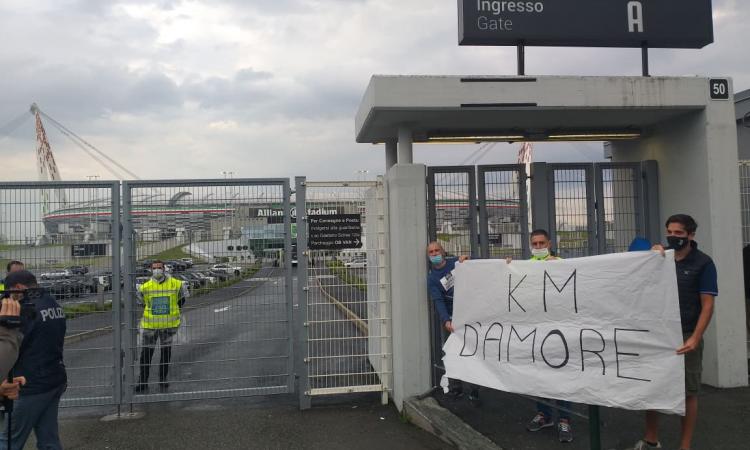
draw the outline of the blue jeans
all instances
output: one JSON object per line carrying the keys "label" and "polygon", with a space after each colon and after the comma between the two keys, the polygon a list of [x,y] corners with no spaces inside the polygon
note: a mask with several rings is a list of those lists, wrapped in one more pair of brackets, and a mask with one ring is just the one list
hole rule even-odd
{"label": "blue jeans", "polygon": [[[537,411],[543,413],[548,420],[550,420],[554,417],[552,407],[546,404],[542,403],[537,403]],[[570,410],[572,405],[570,401],[557,400],[556,403],[559,407],[564,408]],[[559,419],[570,420],[570,414],[566,411],[558,410],[558,415]],[[553,400],[546,399],[539,399],[549,403]]]}
{"label": "blue jeans", "polygon": [[[14,401],[14,408],[12,414],[12,450],[22,450],[33,428],[37,441],[37,448],[41,450],[63,450],[59,437],[58,428],[58,408],[60,399],[67,386],[63,385],[44,393],[31,395],[20,395],[18,400]],[[7,450],[7,417],[0,432],[0,450]]]}

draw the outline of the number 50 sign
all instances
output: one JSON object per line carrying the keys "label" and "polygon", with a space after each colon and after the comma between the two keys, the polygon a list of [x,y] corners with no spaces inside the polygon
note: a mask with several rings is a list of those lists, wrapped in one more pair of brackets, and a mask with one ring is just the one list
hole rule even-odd
{"label": "number 50 sign", "polygon": [[729,100],[729,83],[727,79],[710,79],[709,84],[710,98],[716,100]]}

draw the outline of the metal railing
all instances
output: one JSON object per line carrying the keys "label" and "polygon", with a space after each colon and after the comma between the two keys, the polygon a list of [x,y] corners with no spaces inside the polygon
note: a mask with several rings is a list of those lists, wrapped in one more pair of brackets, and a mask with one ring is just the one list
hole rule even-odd
{"label": "metal railing", "polygon": [[120,322],[120,217],[119,213],[120,187],[118,182],[62,182],[0,183],[0,265],[4,272],[8,262],[15,260],[23,262],[25,268],[35,274],[39,284],[49,292],[61,306],[67,318],[64,352],[64,359],[68,375],[68,388],[61,401],[62,406],[84,406],[116,404],[120,401],[119,388],[120,376],[119,337],[111,324]]}
{"label": "metal railing", "polygon": [[[298,215],[297,238],[298,248],[302,250],[299,260],[299,305],[301,326],[300,346],[304,359],[298,371],[300,403],[304,409],[309,407],[313,396],[362,392],[382,392],[383,403],[387,402],[392,372],[391,353],[390,286],[388,267],[388,224],[385,189],[383,181],[333,182],[308,182],[302,177],[296,180],[296,200]],[[334,245],[330,248],[309,248],[309,223],[317,217],[343,215],[358,217],[362,228],[362,241],[350,248]]]}
{"label": "metal railing", "polygon": [[740,160],[739,165],[740,195],[740,208],[742,219],[742,226],[743,246],[750,244],[750,160]]}
{"label": "metal railing", "polygon": [[[129,181],[123,183],[124,251],[125,261],[123,350],[125,355],[124,403],[134,403],[288,393],[294,390],[292,320],[291,226],[290,187],[287,179],[254,180],[227,179],[215,180]],[[179,327],[156,332],[143,328],[143,306],[138,294],[139,287],[149,279],[151,262],[163,260],[171,276],[188,286],[189,295],[181,309]]]}
{"label": "metal railing", "polygon": [[[4,267],[11,260],[21,260],[63,307],[67,321],[64,358],[70,380],[61,406],[123,405],[135,403],[294,392],[292,233],[291,191],[288,179],[227,179],[154,181],[0,183],[0,261]],[[143,305],[138,300],[138,287],[149,279],[152,260],[163,260],[170,276],[185,285],[188,296],[180,311],[180,325],[156,332],[142,327]]]}

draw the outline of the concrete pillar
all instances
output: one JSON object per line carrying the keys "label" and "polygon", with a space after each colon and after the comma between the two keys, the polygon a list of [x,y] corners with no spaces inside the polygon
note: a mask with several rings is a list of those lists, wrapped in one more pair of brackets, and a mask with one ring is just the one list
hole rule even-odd
{"label": "concrete pillar", "polygon": [[398,141],[395,139],[391,140],[387,140],[385,143],[386,157],[386,173],[393,166],[398,162]]}
{"label": "concrete pillar", "polygon": [[407,127],[400,127],[398,130],[398,164],[413,164],[413,138],[411,129]]}
{"label": "concrete pillar", "polygon": [[425,166],[420,164],[399,164],[393,166],[387,174],[390,231],[391,269],[393,372],[393,399],[398,409],[402,411],[404,399],[426,392],[431,387],[429,317],[426,281],[427,276],[425,249],[427,235]]}
{"label": "concrete pillar", "polygon": [[719,293],[712,322],[704,337],[705,341],[703,382],[718,387],[748,386],[748,376],[745,313],[741,248],[742,243],[736,129],[734,125],[734,108],[731,102],[712,101],[707,104],[705,110],[659,124],[648,137],[640,141],[613,144],[613,161],[636,161],[653,159],[658,161],[661,228],[660,239],[664,240],[664,223],[669,216],[676,213],[686,213],[694,217],[699,226],[695,237],[700,249],[712,257],[717,266]]}

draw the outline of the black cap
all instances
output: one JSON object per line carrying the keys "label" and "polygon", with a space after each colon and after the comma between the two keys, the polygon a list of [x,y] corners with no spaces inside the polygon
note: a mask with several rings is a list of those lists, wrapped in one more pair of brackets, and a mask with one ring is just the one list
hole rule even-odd
{"label": "black cap", "polygon": [[26,270],[22,270],[20,271],[12,272],[7,275],[4,282],[6,289],[13,289],[16,285],[21,284],[28,287],[37,284],[36,278],[34,274]]}

